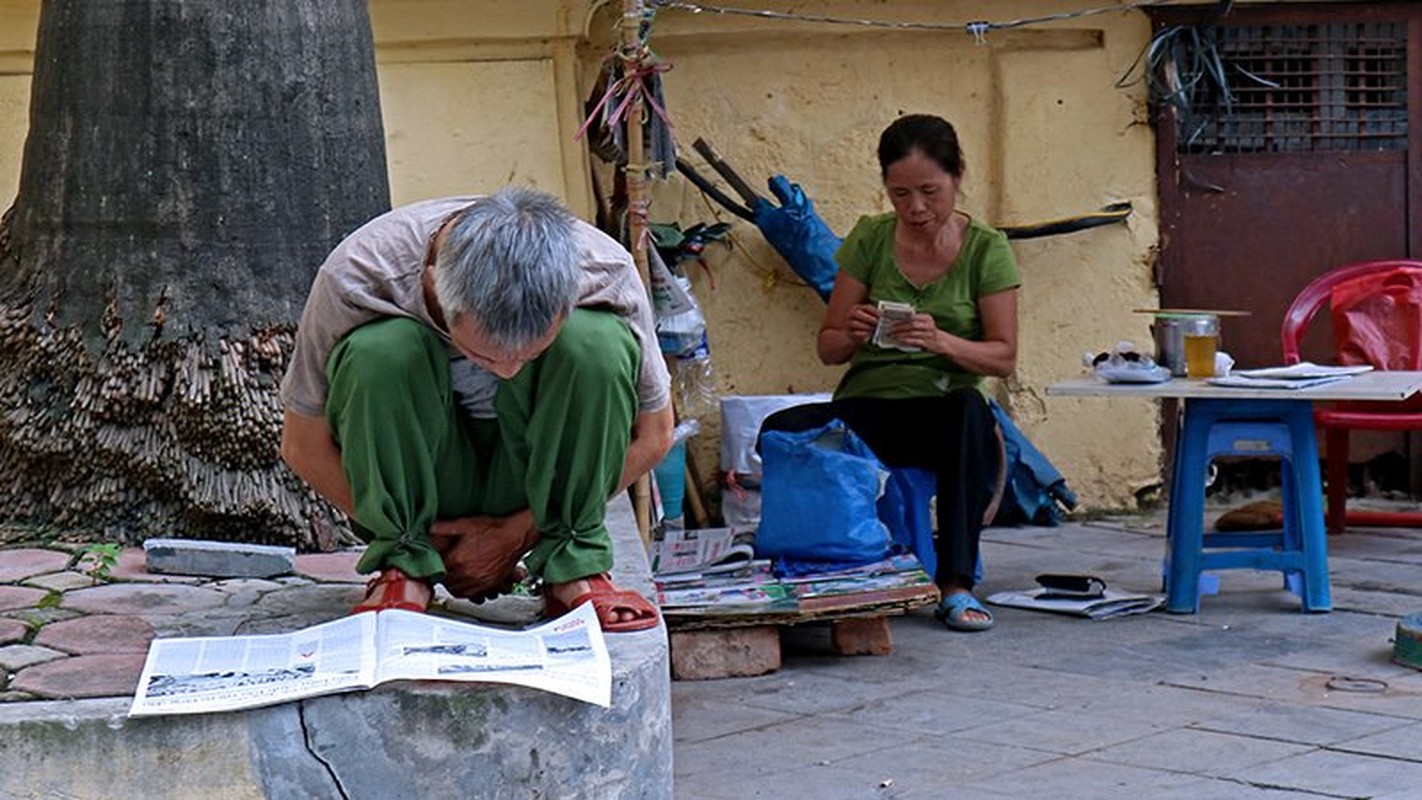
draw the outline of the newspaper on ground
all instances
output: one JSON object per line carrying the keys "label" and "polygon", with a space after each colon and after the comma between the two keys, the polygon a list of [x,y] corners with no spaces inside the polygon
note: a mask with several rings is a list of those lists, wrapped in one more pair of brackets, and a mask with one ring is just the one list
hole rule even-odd
{"label": "newspaper on ground", "polygon": [[1062,597],[1046,587],[1031,590],[999,592],[988,596],[986,600],[991,604],[1064,614],[1098,620],[1150,612],[1163,605],[1164,598],[1160,596],[1128,593],[1106,588],[1097,597],[1075,598]]}
{"label": "newspaper on ground", "polygon": [[525,630],[504,630],[399,609],[357,614],[290,633],[266,635],[154,639],[151,645],[128,716],[210,713],[266,706],[326,694],[365,690],[394,679],[486,682],[521,685],[608,707],[611,699],[611,664],[594,606],[587,602],[561,617]]}

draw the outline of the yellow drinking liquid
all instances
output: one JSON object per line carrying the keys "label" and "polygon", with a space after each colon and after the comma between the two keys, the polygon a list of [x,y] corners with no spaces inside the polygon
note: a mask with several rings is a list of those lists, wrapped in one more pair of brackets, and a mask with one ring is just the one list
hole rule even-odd
{"label": "yellow drinking liquid", "polygon": [[1187,377],[1193,379],[1208,378],[1214,375],[1216,357],[1219,341],[1219,334],[1186,334],[1183,338]]}

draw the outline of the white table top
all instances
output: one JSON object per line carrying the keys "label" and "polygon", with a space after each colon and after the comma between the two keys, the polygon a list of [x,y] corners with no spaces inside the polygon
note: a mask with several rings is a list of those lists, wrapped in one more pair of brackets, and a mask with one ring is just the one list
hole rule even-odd
{"label": "white table top", "polygon": [[1341,381],[1305,389],[1264,389],[1215,386],[1204,381],[1177,377],[1165,382],[1153,384],[1109,383],[1093,375],[1052,384],[1045,389],[1048,396],[1058,396],[1237,399],[1302,400],[1356,400],[1401,401],[1422,390],[1422,371],[1382,371],[1374,370]]}

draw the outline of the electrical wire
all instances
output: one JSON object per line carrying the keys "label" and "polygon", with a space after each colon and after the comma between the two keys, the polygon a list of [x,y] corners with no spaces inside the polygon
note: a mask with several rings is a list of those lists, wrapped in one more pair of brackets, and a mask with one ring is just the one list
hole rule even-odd
{"label": "electrical wire", "polygon": [[681,10],[695,14],[708,13],[723,15],[745,16],[782,21],[791,21],[914,30],[963,30],[982,43],[988,31],[1009,29],[1079,18],[1113,12],[1122,12],[1148,7],[1172,5],[1172,0],[1146,0],[1111,6],[1091,8],[999,22],[981,20],[962,23],[937,23],[865,19],[721,6],[677,0],[648,0],[656,8]]}

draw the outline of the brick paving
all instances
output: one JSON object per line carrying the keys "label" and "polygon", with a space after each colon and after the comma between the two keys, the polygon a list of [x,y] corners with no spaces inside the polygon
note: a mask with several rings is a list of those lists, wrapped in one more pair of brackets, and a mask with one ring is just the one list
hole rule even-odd
{"label": "brick paving", "polygon": [[236,631],[289,630],[309,622],[340,616],[360,596],[364,580],[354,570],[360,551],[297,556],[293,574],[272,579],[224,579],[149,573],[142,548],[126,548],[102,580],[89,574],[96,557],[72,552],[72,548],[28,545],[0,549],[0,703],[131,695],[136,688],[150,641],[159,636],[229,635]]}

